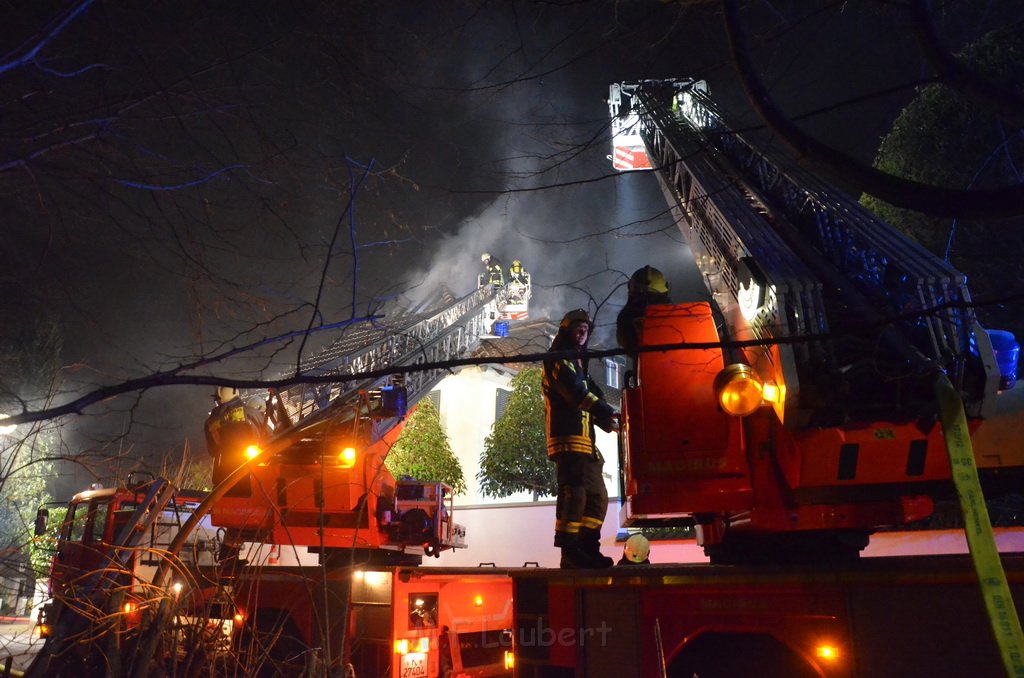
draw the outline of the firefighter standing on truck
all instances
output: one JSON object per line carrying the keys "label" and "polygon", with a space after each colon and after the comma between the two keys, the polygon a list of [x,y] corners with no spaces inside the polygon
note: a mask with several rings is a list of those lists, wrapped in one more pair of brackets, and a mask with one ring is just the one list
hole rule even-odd
{"label": "firefighter standing on truck", "polygon": [[[217,388],[214,395],[216,405],[210,413],[204,426],[208,452],[213,459],[213,483],[216,487],[232,472],[247,461],[247,451],[250,446],[259,446],[264,428],[263,419],[257,411],[244,403],[237,389],[223,386]],[[226,496],[246,497],[251,496],[250,477],[246,476],[227,492]]]}
{"label": "firefighter standing on truck", "polygon": [[[613,561],[600,553],[600,532],[608,506],[608,497],[602,474],[603,458],[594,441],[595,424],[607,431],[617,430],[617,413],[603,398],[600,389],[587,374],[587,360],[568,357],[544,360],[542,388],[545,401],[547,432],[547,454],[556,464],[558,492],[556,507],[555,535],[554,546],[561,548],[561,568],[600,568],[612,566]],[[585,350],[592,326],[590,316],[584,309],[575,309],[564,316],[550,351]]]}
{"label": "firefighter standing on truck", "polygon": [[641,335],[645,310],[650,305],[672,303],[669,296],[669,287],[664,275],[660,270],[648,265],[635,271],[628,282],[628,299],[617,317],[617,340],[620,346],[628,350],[635,361]]}

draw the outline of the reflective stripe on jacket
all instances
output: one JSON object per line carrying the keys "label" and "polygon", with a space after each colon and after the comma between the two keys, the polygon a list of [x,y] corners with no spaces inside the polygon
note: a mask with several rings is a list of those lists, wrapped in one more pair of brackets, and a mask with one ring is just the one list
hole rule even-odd
{"label": "reflective stripe on jacket", "polygon": [[595,422],[605,428],[610,427],[613,410],[602,398],[599,387],[590,380],[580,364],[572,360],[564,359],[555,361],[545,361],[542,382],[542,388],[545,399],[547,441],[547,452],[549,456],[564,452],[593,454],[595,450],[594,440]]}

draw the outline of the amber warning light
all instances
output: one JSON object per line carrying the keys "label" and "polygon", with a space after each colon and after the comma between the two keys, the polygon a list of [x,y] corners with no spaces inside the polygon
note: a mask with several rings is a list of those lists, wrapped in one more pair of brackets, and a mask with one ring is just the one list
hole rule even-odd
{"label": "amber warning light", "polygon": [[770,382],[762,382],[756,375],[750,366],[740,363],[727,365],[716,377],[714,387],[718,401],[724,411],[733,416],[746,416],[751,414],[763,405],[780,402],[784,396],[784,388]]}
{"label": "amber warning light", "polygon": [[350,446],[346,446],[339,452],[338,461],[340,466],[346,468],[350,468],[355,465],[357,454],[355,448]]}
{"label": "amber warning light", "polygon": [[424,653],[429,652],[430,648],[430,639],[426,636],[420,636],[422,637],[410,639],[409,638],[401,639],[394,640],[394,650],[396,654],[403,655],[410,654],[411,652]]}

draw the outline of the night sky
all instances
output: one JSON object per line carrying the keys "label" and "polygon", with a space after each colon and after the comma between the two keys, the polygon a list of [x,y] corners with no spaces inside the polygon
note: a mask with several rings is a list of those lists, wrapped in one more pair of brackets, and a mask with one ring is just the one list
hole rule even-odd
{"label": "night sky", "polygon": [[[704,295],[682,239],[669,219],[653,175],[611,175],[605,102],[609,82],[664,77],[701,77],[744,124],[755,125],[732,74],[717,3],[603,2],[464,2],[452,0],[297,3],[139,2],[4,2],[0,72],[0,203],[2,207],[2,338],[21,336],[42,319],[57,323],[64,341],[57,404],[87,390],[186,363],[264,338],[378,312],[397,300],[412,302],[444,283],[458,295],[473,289],[482,251],[522,260],[538,287],[533,317],[558,317],[570,307],[600,305],[598,338],[607,338],[630,271],[649,262],[668,272],[676,300]],[[801,121],[808,131],[868,162],[911,89],[878,94],[928,74],[897,8],[880,3],[751,2],[744,11],[763,73],[775,96],[792,115],[831,109]],[[201,424],[211,404],[209,387],[170,387],[114,399],[67,420],[61,436],[68,451],[100,449],[134,458],[175,457],[187,442],[202,453]],[[299,342],[281,343],[194,372],[222,377],[274,376],[294,365]],[[943,32],[954,49],[1012,14],[1012,3],[984,3],[986,13],[944,18]],[[335,336],[324,332],[305,346],[306,353]],[[20,394],[38,408],[42,390]]]}

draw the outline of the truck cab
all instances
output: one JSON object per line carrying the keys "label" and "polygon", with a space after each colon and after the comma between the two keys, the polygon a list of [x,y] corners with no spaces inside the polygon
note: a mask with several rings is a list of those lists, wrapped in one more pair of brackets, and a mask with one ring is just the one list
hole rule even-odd
{"label": "truck cab", "polygon": [[[116,598],[118,611],[131,624],[137,623],[140,615],[139,604],[150,597],[151,583],[166,549],[181,527],[206,495],[201,492],[165,488],[166,504],[155,500],[159,481],[130,482],[126,485],[106,488],[97,485],[72,497],[60,529],[52,562],[49,583],[50,600],[40,609],[39,620],[41,635],[48,636],[63,607],[70,606],[80,609],[85,602],[104,607]],[[179,571],[197,573],[202,568],[212,569],[216,564],[216,536],[208,521],[196,530],[187,548],[182,550]],[[48,511],[40,508],[36,526],[37,536],[46,532]],[[203,578],[192,576],[193,585]]]}

